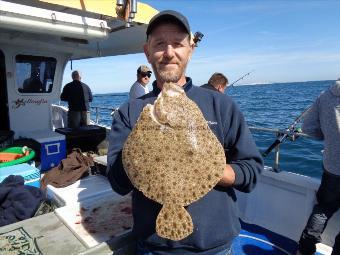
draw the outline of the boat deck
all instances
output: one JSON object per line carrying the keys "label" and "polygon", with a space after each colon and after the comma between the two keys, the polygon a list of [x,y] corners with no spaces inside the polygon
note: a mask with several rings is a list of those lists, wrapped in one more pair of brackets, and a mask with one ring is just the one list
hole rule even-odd
{"label": "boat deck", "polygon": [[233,250],[234,254],[241,255],[251,255],[255,254],[270,255],[278,255],[295,254],[297,247],[297,243],[294,241],[283,236],[277,234],[264,228],[260,227],[256,225],[248,224],[242,222],[242,229],[240,234],[233,243]]}
{"label": "boat deck", "polygon": [[233,248],[234,254],[241,255],[255,255],[260,254],[264,255],[269,254],[274,255],[278,255],[295,254],[297,247],[297,243],[294,241],[278,234],[256,225],[242,223],[242,229],[240,234],[233,243]]}
{"label": "boat deck", "polygon": [[[242,222],[242,228],[241,232],[238,237],[234,241],[232,247],[234,255],[292,255],[296,254],[297,244],[295,241],[256,225],[248,224]],[[109,251],[111,250],[115,250],[115,254],[119,254],[130,255],[134,254],[133,239],[127,235],[126,235],[121,239],[119,241],[122,248],[116,249],[115,248],[118,243],[113,240],[101,244],[88,250],[81,254],[85,255],[104,254],[110,254]],[[316,255],[325,255],[331,253],[331,249],[328,247],[330,249],[320,252],[322,251],[317,252]],[[127,244],[127,239],[131,243]]]}
{"label": "boat deck", "polygon": [[[241,222],[242,228],[241,232],[238,237],[234,241],[232,246],[234,255],[259,255],[257,254],[266,255],[288,255],[295,254],[297,249],[297,242],[288,238],[266,229],[256,225]],[[315,255],[330,254],[330,251],[318,251]]]}
{"label": "boat deck", "polygon": [[[100,175],[95,176],[88,176],[65,188],[55,188],[51,186],[47,187],[48,196],[60,207],[54,212],[9,225],[0,228],[0,254],[6,254],[11,249],[17,248],[15,242],[8,242],[8,236],[14,237],[14,241],[24,238],[31,248],[38,252],[33,254],[61,254],[60,251],[67,251],[66,254],[94,254],[98,255],[115,254],[119,254],[130,255],[134,254],[135,240],[128,227],[124,225],[120,232],[112,234],[107,230],[107,226],[119,226],[111,223],[115,220],[122,222],[118,219],[112,219],[112,217],[119,217],[113,211],[114,205],[125,198],[113,192],[109,183],[105,177]],[[296,236],[290,235],[284,236],[257,225],[241,222],[242,229],[240,234],[234,241],[232,247],[235,255],[285,255],[295,254],[297,247]],[[318,244],[318,255],[331,255],[331,248],[328,246]],[[106,165],[106,157],[99,157],[94,160],[99,164]],[[98,217],[100,229],[93,230],[93,224]],[[275,213],[271,214],[267,211],[272,216],[266,220],[278,221],[275,217]],[[86,218],[91,218],[90,225],[86,224],[79,224],[82,222],[87,223]],[[108,209],[111,204],[111,209],[101,211],[101,208]],[[125,212],[125,209],[117,211]],[[100,213],[107,211],[111,213]],[[87,213],[94,213],[89,216]],[[290,236],[292,239],[285,237]],[[22,249],[26,248],[22,245]]]}

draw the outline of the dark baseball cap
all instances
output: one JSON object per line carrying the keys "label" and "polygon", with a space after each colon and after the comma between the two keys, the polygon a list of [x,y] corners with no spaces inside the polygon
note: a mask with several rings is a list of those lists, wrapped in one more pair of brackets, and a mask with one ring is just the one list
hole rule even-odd
{"label": "dark baseball cap", "polygon": [[137,70],[137,73],[152,73],[152,72],[149,68],[149,67],[145,65],[141,65]]}
{"label": "dark baseball cap", "polygon": [[158,24],[165,22],[166,23],[174,23],[179,25],[184,28],[184,29],[189,35],[190,37],[191,33],[189,23],[186,17],[180,13],[172,10],[164,10],[155,15],[150,21],[146,31],[147,38],[151,33],[152,31]]}

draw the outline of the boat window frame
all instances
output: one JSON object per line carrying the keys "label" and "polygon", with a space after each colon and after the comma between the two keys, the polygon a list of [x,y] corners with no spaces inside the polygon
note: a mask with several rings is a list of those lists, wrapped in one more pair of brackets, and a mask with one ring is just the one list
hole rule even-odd
{"label": "boat window frame", "polygon": [[[58,58],[55,56],[51,56],[47,54],[40,54],[24,52],[19,52],[13,55],[14,65],[14,86],[15,92],[22,96],[29,95],[49,95],[52,93],[55,86],[57,72],[58,64]],[[43,63],[45,63],[43,74],[46,76],[47,69],[46,68],[46,63],[51,63],[52,66],[48,69],[52,69],[53,73],[50,73],[48,77],[41,78],[41,74],[38,70],[39,79],[42,87],[41,89],[45,88],[46,89],[40,92],[38,91],[28,91],[24,92],[23,89],[24,80],[23,80],[21,84],[18,84],[18,63],[21,63],[18,60],[18,56],[23,57],[23,61],[27,58],[29,63],[30,57],[32,62],[30,63],[41,61],[38,67],[36,66],[37,69],[41,69]],[[32,68],[35,67],[30,66],[31,70],[30,71],[30,77],[32,77]],[[30,79],[26,76],[24,79]],[[48,80],[50,80],[49,82],[48,84]]]}
{"label": "boat window frame", "polygon": [[0,62],[1,60],[0,67],[4,67],[2,68],[4,69],[0,68],[0,71],[4,71],[0,73],[2,77],[2,79],[0,79],[1,84],[0,85],[0,93],[1,93],[0,97],[1,101],[0,106],[1,115],[0,120],[1,121],[0,126],[0,130],[4,130],[6,131],[10,130],[10,125],[9,108],[8,104],[9,98],[8,86],[7,71],[8,68],[6,64],[6,51],[5,49],[1,47],[0,50]]}

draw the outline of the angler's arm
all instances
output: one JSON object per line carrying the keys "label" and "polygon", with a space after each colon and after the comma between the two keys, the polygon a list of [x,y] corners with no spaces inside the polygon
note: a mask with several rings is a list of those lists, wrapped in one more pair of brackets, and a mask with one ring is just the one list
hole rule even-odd
{"label": "angler's arm", "polygon": [[235,107],[229,121],[230,125],[227,129],[224,147],[227,149],[227,163],[223,178],[222,179],[219,184],[223,186],[230,186],[230,185],[243,192],[250,192],[255,186],[257,182],[258,176],[263,169],[263,160],[256,146],[252,136],[242,114],[236,105],[233,106]]}
{"label": "angler's arm", "polygon": [[60,96],[60,100],[63,101],[68,101],[69,99],[69,92],[66,90],[68,90],[68,86],[66,85],[63,89],[61,94]]}
{"label": "angler's arm", "polygon": [[122,195],[129,193],[133,187],[123,167],[122,160],[122,149],[125,142],[128,136],[131,131],[131,128],[129,124],[128,119],[124,113],[128,112],[127,111],[127,104],[124,104],[114,113],[112,127],[109,136],[109,146],[107,158],[107,177],[114,191]]}
{"label": "angler's arm", "polygon": [[319,99],[317,99],[313,104],[304,117],[302,125],[302,132],[307,134],[319,140],[323,140],[324,138],[321,128],[319,116],[319,109],[318,105],[319,103]]}
{"label": "angler's arm", "polygon": [[89,101],[90,102],[94,101],[93,100],[93,95],[91,90],[88,86]]}

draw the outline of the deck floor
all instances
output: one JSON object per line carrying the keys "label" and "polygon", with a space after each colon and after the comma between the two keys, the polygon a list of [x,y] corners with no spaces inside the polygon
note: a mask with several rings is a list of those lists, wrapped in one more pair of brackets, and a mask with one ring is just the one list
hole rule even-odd
{"label": "deck floor", "polygon": [[[242,229],[240,234],[234,241],[232,246],[234,255],[288,255],[295,254],[297,249],[297,242],[256,225],[248,224],[242,222]],[[323,255],[320,253],[315,253],[318,255]]]}

